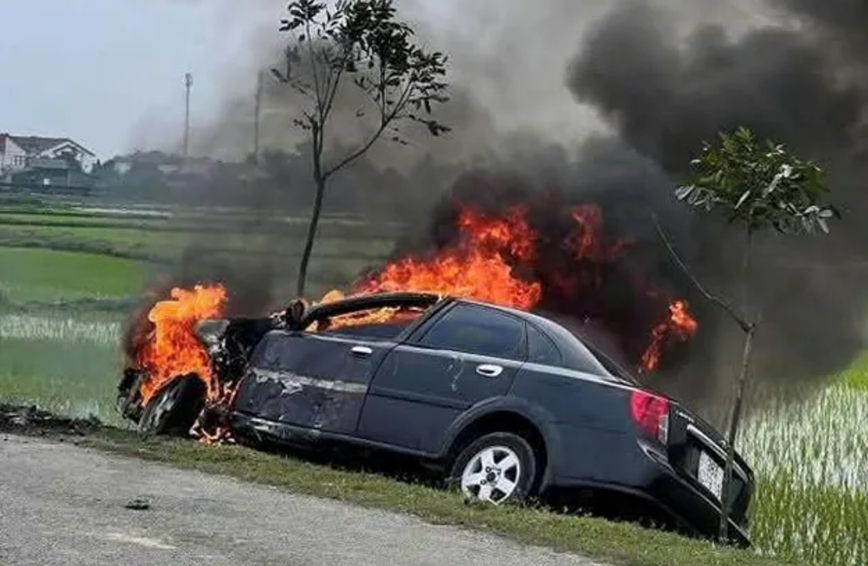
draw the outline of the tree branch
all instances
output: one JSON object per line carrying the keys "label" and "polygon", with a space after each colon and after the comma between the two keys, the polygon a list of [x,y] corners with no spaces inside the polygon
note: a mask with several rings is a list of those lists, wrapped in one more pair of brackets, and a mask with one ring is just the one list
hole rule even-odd
{"label": "tree branch", "polygon": [[658,233],[668,250],[674,260],[685,274],[689,277],[694,285],[705,298],[721,307],[740,327],[746,333],[750,332],[754,325],[749,323],[726,301],[708,291],[696,277],[681,258],[666,235],[656,215],[652,210],[651,215]]}
{"label": "tree branch", "polygon": [[389,114],[381,116],[381,122],[375,133],[368,139],[366,143],[359,148],[348,155],[334,166],[326,170],[322,175],[325,180],[366,153],[381,136],[386,129],[403,109],[407,102],[410,93],[415,82],[408,82],[398,102]]}

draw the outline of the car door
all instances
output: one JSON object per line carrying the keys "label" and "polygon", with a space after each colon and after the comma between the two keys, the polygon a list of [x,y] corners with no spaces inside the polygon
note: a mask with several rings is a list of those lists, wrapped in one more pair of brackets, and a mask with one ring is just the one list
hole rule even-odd
{"label": "car door", "polygon": [[375,376],[362,410],[358,434],[362,438],[429,453],[438,451],[449,427],[457,417],[479,402],[507,394],[517,373],[526,358],[525,322],[519,318],[501,310],[477,304],[456,303],[439,317],[419,329],[418,333],[389,353]]}
{"label": "car door", "polygon": [[361,336],[299,332],[272,331],[263,340],[252,359],[250,373],[240,388],[235,409],[266,420],[341,434],[351,433],[355,431],[363,401],[374,372],[389,350],[395,346],[394,342]]}

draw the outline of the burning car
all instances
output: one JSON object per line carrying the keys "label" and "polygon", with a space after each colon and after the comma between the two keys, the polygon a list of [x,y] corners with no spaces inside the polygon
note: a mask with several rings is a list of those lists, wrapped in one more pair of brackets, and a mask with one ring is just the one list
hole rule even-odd
{"label": "burning car", "polygon": [[[283,312],[267,318],[203,320],[195,326],[198,353],[182,360],[189,372],[176,370],[155,380],[146,363],[127,370],[119,387],[120,410],[145,432],[233,436],[253,441],[263,440],[291,447],[310,447],[330,443],[358,446],[413,457],[436,469],[468,497],[496,504],[560,492],[593,493],[595,498],[617,497],[667,520],[684,531],[701,536],[715,535],[721,511],[725,441],[720,433],[679,402],[643,387],[609,357],[550,319],[529,312],[478,301],[426,293],[395,292],[342,297],[310,306],[296,300]],[[747,512],[754,487],[753,472],[737,454],[730,491],[732,495],[731,530],[738,544],[747,545]]]}

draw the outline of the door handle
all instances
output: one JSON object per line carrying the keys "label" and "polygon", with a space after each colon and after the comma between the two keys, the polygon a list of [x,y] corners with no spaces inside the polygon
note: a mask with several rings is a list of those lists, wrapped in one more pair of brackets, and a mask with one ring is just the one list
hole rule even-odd
{"label": "door handle", "polygon": [[487,377],[496,377],[500,375],[503,371],[503,367],[496,365],[484,364],[477,367],[476,370],[477,374]]}
{"label": "door handle", "polygon": [[373,352],[371,348],[363,346],[356,346],[351,349],[352,354],[356,357],[365,358],[371,356]]}

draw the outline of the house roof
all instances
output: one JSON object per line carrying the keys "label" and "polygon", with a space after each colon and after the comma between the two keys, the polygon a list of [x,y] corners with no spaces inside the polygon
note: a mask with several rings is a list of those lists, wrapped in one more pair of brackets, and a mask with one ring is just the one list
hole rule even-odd
{"label": "house roof", "polygon": [[53,138],[33,136],[9,136],[13,141],[25,151],[30,154],[38,154],[65,143],[71,143],[91,155],[95,155],[90,150],[68,138]]}

